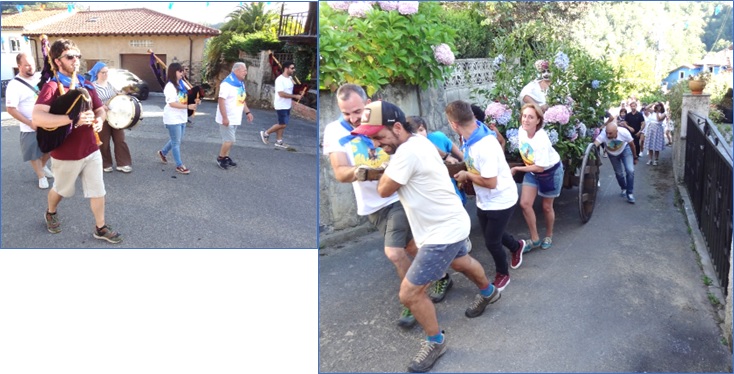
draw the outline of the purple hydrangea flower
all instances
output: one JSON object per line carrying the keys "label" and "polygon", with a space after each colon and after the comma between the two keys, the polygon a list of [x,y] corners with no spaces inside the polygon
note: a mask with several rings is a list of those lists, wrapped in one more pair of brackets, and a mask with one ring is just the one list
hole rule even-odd
{"label": "purple hydrangea flower", "polygon": [[419,1],[400,1],[398,4],[398,12],[403,15],[409,15],[414,14],[418,12],[419,5]]}
{"label": "purple hydrangea flower", "polygon": [[548,132],[548,136],[552,144],[553,145],[554,145],[558,142],[559,138],[559,137],[558,133],[556,129],[552,129]]}
{"label": "purple hydrangea flower", "polygon": [[325,3],[335,10],[346,11],[348,10],[349,6],[352,2],[350,1],[336,1],[332,2],[330,1]]}
{"label": "purple hydrangea flower", "polygon": [[378,1],[379,5],[383,11],[389,11],[398,10],[399,1]]}
{"label": "purple hydrangea flower", "polygon": [[600,86],[600,82],[597,80],[593,80],[591,83],[592,88],[594,89],[598,89]]}
{"label": "purple hydrangea flower", "polygon": [[569,58],[566,54],[562,52],[558,52],[555,57],[554,63],[556,67],[563,71],[565,71],[568,69],[570,62]]}
{"label": "purple hydrangea flower", "polygon": [[449,46],[444,43],[442,43],[436,46],[433,46],[434,54],[435,59],[440,63],[444,65],[451,65],[455,62],[455,57]]}

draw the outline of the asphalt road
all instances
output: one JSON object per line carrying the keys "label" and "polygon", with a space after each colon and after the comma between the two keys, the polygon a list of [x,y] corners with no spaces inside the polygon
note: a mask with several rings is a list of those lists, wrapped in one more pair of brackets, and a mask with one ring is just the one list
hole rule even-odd
{"label": "asphalt road", "polygon": [[[593,216],[587,224],[581,224],[577,208],[577,189],[564,190],[555,203],[556,219],[553,248],[526,253],[521,268],[510,271],[511,281],[498,302],[489,306],[483,315],[474,319],[465,318],[464,312],[477,292],[476,287],[461,274],[450,271],[455,283],[444,301],[436,306],[440,328],[446,331],[448,350],[431,371],[440,372],[732,372],[732,353],[723,342],[716,312],[709,301],[687,226],[673,180],[670,148],[663,152],[661,165],[654,167],[645,165],[646,157],[637,165],[635,192],[637,202],[634,206],[622,199],[608,159],[603,159],[600,193]],[[350,242],[319,250],[319,372],[404,372],[425,336],[420,326],[406,332],[395,324],[401,310],[397,296],[399,285],[394,268],[384,255],[380,235],[373,233]],[[466,206],[472,219],[473,256],[483,264],[490,280],[494,279],[494,263],[479,232],[472,199]],[[522,239],[529,236],[520,210],[516,210],[508,229]],[[538,199],[535,212],[541,212]]]}
{"label": "asphalt road", "polygon": [[254,123],[241,126],[237,133],[237,142],[229,155],[239,165],[229,170],[220,170],[215,161],[221,142],[217,125],[214,121],[216,102],[203,101],[191,126],[187,127],[182,146],[182,159],[192,174],[184,175],[176,173],[171,155],[167,165],[162,164],[156,154],[169,137],[162,123],[163,96],[151,96],[142,102],[144,120],[126,134],[133,161],[133,172],[127,175],[117,171],[104,175],[106,190],[106,221],[125,238],[121,245],[112,245],[92,237],[94,222],[87,199],[83,197],[81,182],[77,182],[76,196],[62,201],[58,209],[62,225],[62,233],[52,235],[46,231],[43,215],[46,208],[47,191],[37,188],[37,180],[30,166],[23,163],[19,149],[19,127],[2,105],[2,248],[317,248],[317,176],[317,150],[318,136],[316,123],[293,117],[283,139],[295,149],[286,151],[261,143],[258,133],[276,122],[275,111],[253,109]]}

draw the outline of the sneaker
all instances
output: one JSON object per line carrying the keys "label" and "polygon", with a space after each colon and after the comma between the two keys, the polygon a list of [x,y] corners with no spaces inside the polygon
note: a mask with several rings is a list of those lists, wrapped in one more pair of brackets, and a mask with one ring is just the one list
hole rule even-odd
{"label": "sneaker", "polygon": [[652,160],[648,160],[646,163],[646,165],[651,165],[653,161]]}
{"label": "sneaker", "polygon": [[620,197],[626,197],[627,194],[625,189],[622,189],[620,195]]}
{"label": "sneaker", "polygon": [[104,225],[103,227],[99,229],[95,228],[95,232],[93,234],[94,237],[101,240],[105,240],[113,244],[117,244],[122,242],[122,238],[120,234],[112,230],[108,225]]}
{"label": "sneaker", "polygon": [[54,176],[52,172],[48,167],[49,166],[44,166],[43,170],[46,178],[54,178]]}
{"label": "sneaker", "polygon": [[627,197],[627,201],[632,204],[636,203],[635,202],[635,199],[633,195],[634,194],[628,194]]}
{"label": "sneaker", "polygon": [[541,247],[541,249],[545,250],[550,248],[552,245],[552,238],[550,237],[545,237],[542,242]]}
{"label": "sneaker", "polygon": [[230,157],[226,156],[225,159],[227,161],[228,165],[232,167],[236,167],[237,165]]}
{"label": "sneaker", "polygon": [[184,174],[188,174],[190,173],[190,169],[186,168],[183,164],[182,166],[176,167],[176,171],[179,173]]}
{"label": "sneaker", "polygon": [[489,297],[485,297],[480,294],[476,295],[474,300],[468,309],[466,309],[465,314],[468,318],[474,318],[479,316],[483,313],[486,308],[488,304],[493,304],[501,298],[501,293],[497,289],[493,287],[493,292]]}
{"label": "sneaker", "polygon": [[638,157],[642,157],[643,156],[643,152],[641,150],[638,155]]}
{"label": "sneaker", "polygon": [[276,141],[275,146],[277,148],[288,149],[290,146],[287,144],[281,141]]}
{"label": "sneaker", "polygon": [[443,301],[448,291],[453,285],[453,281],[447,273],[445,277],[436,281],[430,286],[429,291],[429,297],[433,303],[438,303]]}
{"label": "sneaker", "polygon": [[46,178],[45,176],[38,179],[38,187],[41,189],[48,189],[49,187],[49,183],[47,177]]}
{"label": "sneaker", "polygon": [[132,167],[128,165],[124,166],[120,166],[116,167],[116,170],[124,173],[128,173],[132,172]]}
{"label": "sneaker", "polygon": [[157,153],[158,157],[160,158],[161,162],[165,164],[167,163],[167,159],[165,155],[159,150]]}
{"label": "sneaker", "polygon": [[653,166],[657,166],[658,165],[658,161],[656,160],[655,159],[652,163]]}
{"label": "sneaker", "polygon": [[541,242],[540,240],[536,241],[532,241],[531,239],[526,239],[528,240],[523,240],[524,244],[524,252],[528,252],[533,249],[539,248],[541,246]]}
{"label": "sneaker", "polygon": [[220,168],[226,170],[227,170],[229,166],[227,162],[226,158],[217,158],[216,162],[219,167]]}
{"label": "sneaker", "polygon": [[403,327],[401,328],[409,329],[416,325],[416,320],[412,313],[407,307],[403,306],[403,311],[402,309],[401,315],[398,321],[398,326]]}
{"label": "sneaker", "polygon": [[47,229],[50,233],[55,234],[61,232],[60,222],[58,218],[56,213],[52,214],[46,212],[44,216],[47,227]]}
{"label": "sneaker", "polygon": [[468,238],[467,240],[467,253],[470,253],[472,250],[472,243]]}
{"label": "sneaker", "polygon": [[266,134],[265,131],[260,131],[260,137],[262,142],[267,145],[268,144],[269,144],[268,140],[269,136],[269,134]]}
{"label": "sneaker", "polygon": [[521,240],[519,241],[520,245],[519,249],[514,252],[511,252],[511,263],[510,268],[515,269],[519,268],[522,262],[522,256],[525,249],[525,240]]}
{"label": "sneaker", "polygon": [[114,170],[113,169],[112,167],[105,167],[107,168],[103,168],[103,171],[106,173],[110,173]]}
{"label": "sneaker", "polygon": [[408,368],[409,372],[418,372],[420,373],[429,371],[440,357],[447,351],[446,336],[444,335],[442,344],[440,343],[424,340],[421,343],[421,347],[418,353],[412,360]]}
{"label": "sneaker", "polygon": [[608,156],[607,152],[604,152],[603,154],[603,158],[608,158]]}
{"label": "sneaker", "polygon": [[510,276],[507,274],[496,273],[495,279],[493,283],[498,292],[502,292],[510,282]]}

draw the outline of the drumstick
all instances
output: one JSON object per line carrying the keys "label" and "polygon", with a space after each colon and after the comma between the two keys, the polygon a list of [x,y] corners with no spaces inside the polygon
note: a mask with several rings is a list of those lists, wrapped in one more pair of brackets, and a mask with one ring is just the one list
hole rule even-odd
{"label": "drumstick", "polygon": [[300,94],[301,96],[297,101],[297,103],[300,103],[300,101],[303,97],[303,96],[306,92],[308,90],[308,86],[305,86],[301,92]]}

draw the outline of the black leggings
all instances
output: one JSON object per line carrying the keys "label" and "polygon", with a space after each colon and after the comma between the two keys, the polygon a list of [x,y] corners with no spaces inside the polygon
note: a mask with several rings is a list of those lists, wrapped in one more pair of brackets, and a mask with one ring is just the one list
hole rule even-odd
{"label": "black leggings", "polygon": [[503,245],[514,252],[520,249],[520,244],[513,236],[505,231],[509,221],[513,214],[517,204],[504,210],[489,210],[487,211],[477,208],[477,215],[481,229],[483,233],[486,246],[493,258],[495,263],[497,273],[509,275],[509,270],[507,260],[507,255],[503,248]]}

